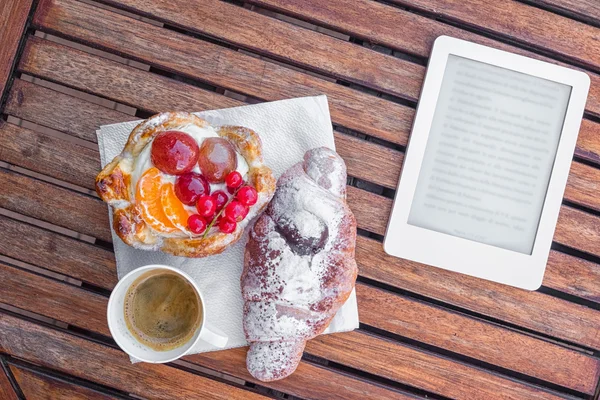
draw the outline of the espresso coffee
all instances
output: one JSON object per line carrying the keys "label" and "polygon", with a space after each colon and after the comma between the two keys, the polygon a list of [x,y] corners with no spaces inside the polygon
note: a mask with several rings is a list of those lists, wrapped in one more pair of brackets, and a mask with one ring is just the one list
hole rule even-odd
{"label": "espresso coffee", "polygon": [[125,321],[128,329],[137,340],[156,351],[168,351],[183,345],[191,339],[202,322],[202,306],[199,296],[193,286],[184,278],[175,272],[163,270],[154,270],[141,275],[132,283],[126,294],[124,305]]}

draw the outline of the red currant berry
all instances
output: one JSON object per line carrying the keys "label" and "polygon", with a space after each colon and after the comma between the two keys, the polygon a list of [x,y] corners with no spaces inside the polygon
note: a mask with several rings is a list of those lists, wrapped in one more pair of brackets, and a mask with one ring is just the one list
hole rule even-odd
{"label": "red currant berry", "polygon": [[242,175],[238,172],[236,171],[231,171],[226,177],[225,182],[228,188],[235,189],[236,189],[242,185],[243,181]]}
{"label": "red currant berry", "polygon": [[215,199],[211,196],[207,195],[203,195],[198,198],[196,205],[197,210],[200,215],[205,218],[212,218],[216,211],[216,203]]}
{"label": "red currant berry", "polygon": [[223,190],[219,190],[212,193],[212,197],[213,197],[216,203],[216,210],[217,212],[221,210],[224,207],[228,200],[228,196]]}
{"label": "red currant berry", "polygon": [[258,197],[257,191],[253,187],[249,186],[242,186],[237,193],[236,197],[239,202],[247,206],[251,206],[257,203]]}
{"label": "red currant berry", "polygon": [[189,217],[187,222],[189,230],[193,233],[196,234],[201,234],[205,231],[207,227],[207,223],[205,219],[201,216],[196,214],[194,214]]}
{"label": "red currant berry", "polygon": [[226,233],[230,233],[234,232],[237,226],[236,222],[228,218],[222,218],[219,223],[219,228],[221,232]]}
{"label": "red currant berry", "polygon": [[206,194],[210,194],[210,186],[207,180],[200,174],[193,172],[189,172],[177,177],[175,184],[175,193],[180,201],[185,204],[191,206],[195,205],[200,196]]}
{"label": "red currant berry", "polygon": [[239,222],[243,220],[247,215],[249,211],[249,207],[241,203],[238,201],[234,200],[228,204],[225,208],[224,213],[226,217],[234,221]]}

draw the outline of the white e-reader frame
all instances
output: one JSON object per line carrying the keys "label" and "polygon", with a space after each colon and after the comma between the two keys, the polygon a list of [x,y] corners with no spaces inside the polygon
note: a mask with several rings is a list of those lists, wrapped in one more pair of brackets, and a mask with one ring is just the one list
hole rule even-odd
{"label": "white e-reader frame", "polygon": [[[536,290],[541,286],[591,80],[585,73],[443,35],[436,39],[429,62],[384,242],[384,250],[391,255],[433,266],[529,290]],[[511,152],[526,158],[544,160],[542,169],[534,162],[526,166],[541,170],[540,177],[530,184],[534,189],[514,192],[500,181],[477,179],[467,173],[460,172],[460,168],[470,169],[469,162],[483,162],[463,157],[459,163],[455,160],[463,139],[472,142],[467,133],[477,136],[476,145],[490,147],[482,154],[492,160],[500,173],[496,176],[502,181],[502,169],[525,176],[514,181],[527,185],[527,170],[517,165],[510,166]],[[452,110],[477,113],[477,107],[487,107],[492,120],[507,115],[505,123],[517,126],[512,130],[504,127],[489,131],[479,122],[468,128],[468,118],[455,117]],[[461,196],[471,196],[464,190],[453,191],[435,182],[449,183],[459,175],[463,178],[461,185],[476,186],[481,182],[482,188],[470,187],[482,193],[479,206],[460,200]],[[491,200],[499,208],[510,207],[509,212],[482,222],[478,220],[478,213],[494,213],[494,207],[482,200],[491,193],[501,197],[501,201]],[[534,140],[520,128],[538,132],[548,147],[545,151],[526,141],[513,141],[509,136],[520,132],[522,140]],[[458,122],[454,125],[436,120],[436,109],[446,106],[443,118],[455,118]],[[470,87],[470,94],[445,81],[445,74],[454,73],[450,79]],[[511,209],[533,216],[528,226],[510,213]],[[460,224],[461,219],[476,232],[482,225],[487,229],[483,235],[464,231]],[[561,107],[546,103],[536,90],[551,90],[548,100],[558,102]],[[525,102],[522,108],[526,114],[511,117],[510,106],[514,110],[519,101]],[[500,99],[507,109],[489,108],[494,98]],[[441,138],[442,133],[449,140],[428,145],[430,137]],[[527,213],[518,207],[525,203],[539,211]],[[520,96],[518,90],[531,93],[535,101]],[[435,166],[436,174],[423,178],[431,165]],[[444,202],[459,204],[453,209],[438,205]],[[492,86],[490,97],[485,94],[486,81]],[[514,118],[524,118],[530,125],[516,123]],[[432,164],[432,148],[436,151],[435,162],[443,164]],[[554,127],[554,134],[544,128],[544,124]],[[449,168],[444,167],[445,157],[451,159]],[[512,85],[523,77],[524,86]],[[515,229],[516,235],[506,235],[511,229]],[[544,113],[544,106],[553,111]],[[456,104],[459,99],[467,105]],[[536,191],[538,200],[531,194]],[[498,145],[492,144],[502,138]],[[513,209],[511,201],[517,202]]]}

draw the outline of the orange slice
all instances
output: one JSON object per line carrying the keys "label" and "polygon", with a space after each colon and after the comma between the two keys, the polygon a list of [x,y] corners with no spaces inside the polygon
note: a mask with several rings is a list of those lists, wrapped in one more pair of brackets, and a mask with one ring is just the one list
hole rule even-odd
{"label": "orange slice", "polygon": [[173,225],[179,229],[187,233],[187,220],[191,214],[186,209],[175,193],[173,183],[167,182],[162,187],[162,195],[161,200],[164,213],[171,223]]}
{"label": "orange slice", "polygon": [[164,212],[161,200],[163,182],[161,178],[161,173],[157,168],[153,167],[148,170],[142,175],[137,184],[136,191],[136,199],[139,204],[140,212],[143,219],[150,227],[157,231],[165,233],[172,233],[177,231],[177,229]]}

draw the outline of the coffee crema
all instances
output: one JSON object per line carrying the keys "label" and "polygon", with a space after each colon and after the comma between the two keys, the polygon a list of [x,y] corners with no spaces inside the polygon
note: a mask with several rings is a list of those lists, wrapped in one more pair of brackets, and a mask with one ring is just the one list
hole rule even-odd
{"label": "coffee crema", "polygon": [[156,351],[166,351],[174,349],[183,345],[191,339],[202,322],[203,312],[200,298],[193,286],[182,276],[174,272],[166,270],[152,270],[141,275],[130,286],[125,296],[124,308],[125,320],[127,327],[131,333],[138,341]]}

